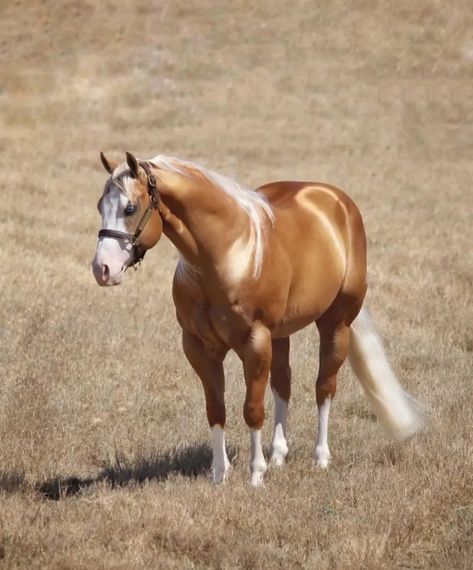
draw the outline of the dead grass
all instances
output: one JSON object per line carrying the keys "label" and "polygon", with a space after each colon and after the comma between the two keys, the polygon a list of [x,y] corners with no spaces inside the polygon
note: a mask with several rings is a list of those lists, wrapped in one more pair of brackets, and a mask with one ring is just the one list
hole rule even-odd
{"label": "dead grass", "polygon": [[[470,568],[473,555],[472,356],[473,347],[471,205],[473,110],[473,20],[469,2],[358,2],[350,8],[345,2],[185,2],[42,2],[1,3],[0,128],[1,170],[0,271],[0,568]],[[403,384],[425,403],[430,412],[429,431],[402,445],[387,444],[346,368],[343,372],[331,422],[332,467],[325,473],[312,468],[317,340],[312,329],[297,335],[293,342],[294,394],[291,405],[290,458],[286,470],[268,472],[266,488],[256,491],[247,484],[248,439],[241,413],[243,394],[240,366],[233,356],[228,362],[228,434],[234,471],[227,486],[215,489],[208,480],[210,457],[202,391],[182,354],[169,290],[176,254],[167,242],[148,254],[143,268],[118,289],[102,291],[94,283],[90,270],[99,220],[94,207],[105,178],[97,156],[101,148],[118,158],[127,148],[146,158],[162,151],[201,162],[253,185],[279,178],[320,179],[347,188],[364,212],[370,243],[370,303]],[[264,429],[269,443],[270,420]]]}

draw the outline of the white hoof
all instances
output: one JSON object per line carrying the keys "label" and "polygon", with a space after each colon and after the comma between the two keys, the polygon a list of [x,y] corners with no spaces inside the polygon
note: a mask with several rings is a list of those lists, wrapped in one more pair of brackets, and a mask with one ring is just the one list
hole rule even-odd
{"label": "white hoof", "polygon": [[251,479],[251,483],[254,487],[258,487],[264,485],[264,475],[267,469],[267,464],[263,457],[262,460],[250,463]]}
{"label": "white hoof", "polygon": [[323,469],[326,469],[330,463],[331,457],[328,447],[321,446],[317,446],[315,452],[315,456],[316,466]]}
{"label": "white hoof", "polygon": [[274,453],[273,453],[270,459],[270,463],[272,466],[279,467],[283,467],[285,464],[285,455]]}
{"label": "white hoof", "polygon": [[288,453],[288,448],[286,444],[282,445],[280,444],[277,446],[273,446],[271,450],[270,461],[271,465],[279,467],[284,466],[286,457]]}
{"label": "white hoof", "polygon": [[253,487],[259,487],[264,486],[264,471],[255,472],[251,474],[251,483]]}
{"label": "white hoof", "polygon": [[224,484],[228,474],[228,470],[225,471],[221,470],[213,470],[213,480],[214,484]]}
{"label": "white hoof", "polygon": [[231,469],[230,463],[227,458],[223,466],[217,465],[212,464],[212,476],[214,484],[223,484],[228,476],[229,472]]}

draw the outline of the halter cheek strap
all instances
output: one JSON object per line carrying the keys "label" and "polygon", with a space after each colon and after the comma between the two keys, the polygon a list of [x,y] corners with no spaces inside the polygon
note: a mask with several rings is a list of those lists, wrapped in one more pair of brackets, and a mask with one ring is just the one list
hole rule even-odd
{"label": "halter cheek strap", "polygon": [[109,237],[117,239],[121,239],[129,242],[132,246],[134,252],[132,265],[134,265],[143,259],[145,251],[140,256],[137,248],[141,235],[145,228],[154,210],[159,210],[160,198],[156,183],[156,179],[151,170],[151,166],[149,162],[140,162],[147,175],[147,191],[149,198],[149,202],[133,233],[123,232],[118,230],[103,228],[98,233],[98,237]]}

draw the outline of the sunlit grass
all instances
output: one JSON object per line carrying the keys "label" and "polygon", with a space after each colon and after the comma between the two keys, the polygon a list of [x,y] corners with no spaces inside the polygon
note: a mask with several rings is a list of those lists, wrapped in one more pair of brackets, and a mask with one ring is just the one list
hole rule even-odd
{"label": "sunlit grass", "polygon": [[[316,6],[312,1],[240,3],[180,2],[56,3],[44,2],[2,4],[0,244],[0,565],[9,568],[380,568],[409,567],[468,568],[473,556],[473,461],[471,443],[472,302],[471,193],[472,63],[464,55],[473,18],[467,2],[429,8],[419,2],[348,5],[339,1]],[[347,190],[361,207],[368,231],[370,266],[368,301],[403,385],[424,403],[429,413],[428,431],[401,445],[385,441],[347,366],[342,371],[330,424],[331,466],[325,473],[314,469],[315,389],[318,343],[315,329],[303,331],[292,340],[293,396],[290,409],[289,460],[285,469],[268,471],[265,488],[256,491],[248,485],[249,438],[242,416],[244,390],[240,364],[234,355],[227,360],[227,436],[233,468],[227,485],[215,488],[209,481],[210,451],[202,388],[182,353],[171,297],[171,282],[177,254],[165,239],[148,255],[141,270],[127,273],[123,286],[107,291],[96,287],[90,269],[100,220],[95,207],[106,178],[97,155],[101,149],[117,160],[127,149],[145,158],[162,152],[196,161],[253,185],[281,178],[326,180]],[[270,443],[272,403],[268,393],[265,444]]]}

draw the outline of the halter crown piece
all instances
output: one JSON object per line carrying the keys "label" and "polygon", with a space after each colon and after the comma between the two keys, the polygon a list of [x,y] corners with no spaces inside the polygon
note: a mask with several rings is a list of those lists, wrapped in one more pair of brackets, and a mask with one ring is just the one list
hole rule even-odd
{"label": "halter crown piece", "polygon": [[151,164],[148,162],[139,162],[140,166],[145,170],[147,177],[147,191],[149,198],[149,202],[133,233],[124,232],[107,228],[101,229],[98,233],[98,237],[109,237],[123,240],[130,243],[133,248],[133,260],[130,266],[134,266],[142,260],[147,250],[144,250],[140,256],[138,249],[139,239],[147,224],[152,214],[153,210],[159,210],[160,198],[156,183],[156,179],[151,170]]}

